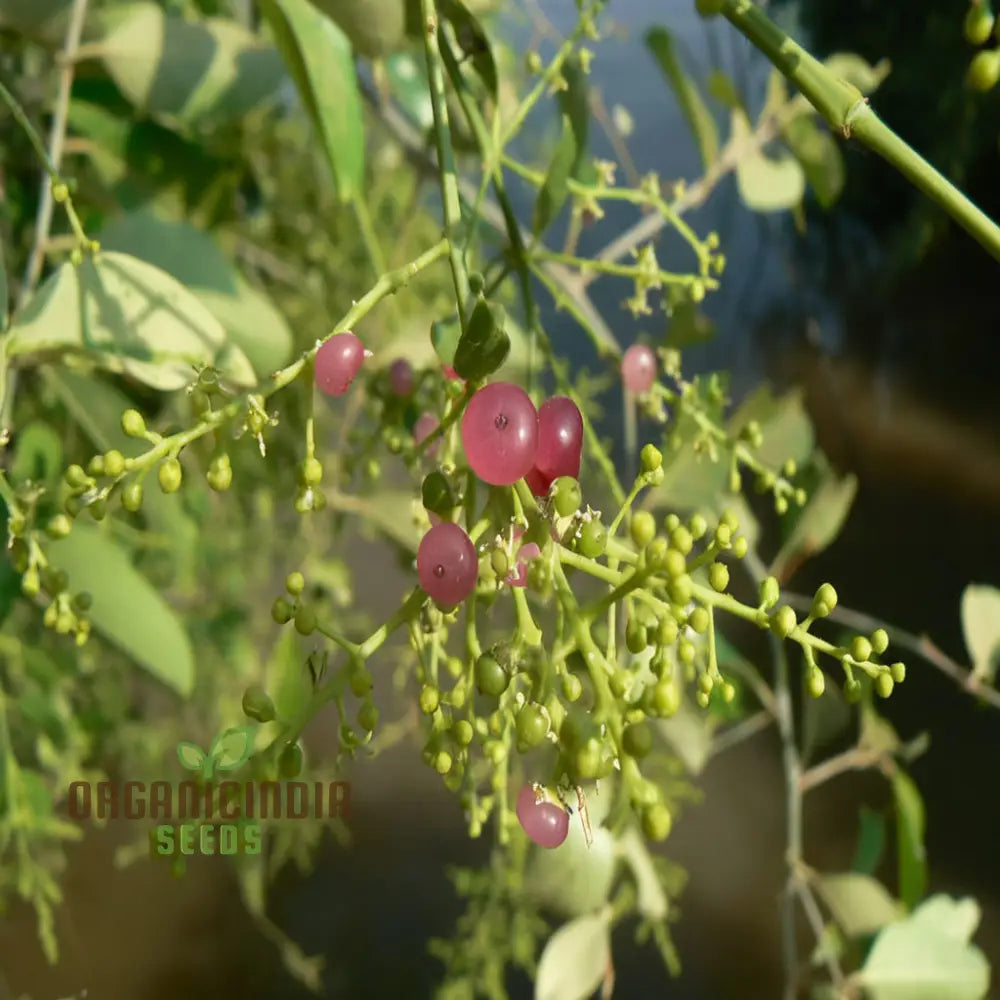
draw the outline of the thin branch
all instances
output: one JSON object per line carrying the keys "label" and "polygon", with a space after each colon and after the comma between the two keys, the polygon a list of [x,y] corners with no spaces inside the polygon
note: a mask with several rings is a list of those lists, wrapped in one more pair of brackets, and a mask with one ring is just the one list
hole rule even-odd
{"label": "thin branch", "polygon": [[[1000,708],[1000,692],[985,682],[974,672],[964,667],[941,650],[930,638],[912,633],[864,613],[838,605],[826,618],[831,621],[866,634],[882,627],[888,634],[891,643],[915,653],[955,682],[964,690],[996,708]],[[813,598],[798,594],[785,592],[783,596],[789,605],[800,610],[810,610]]]}
{"label": "thin branch", "polygon": [[811,768],[801,775],[799,782],[799,791],[804,793],[821,785],[835,777],[852,771],[865,770],[877,767],[884,770],[890,769],[892,765],[891,757],[883,752],[856,747],[834,756]]}
{"label": "thin branch", "polygon": [[[822,942],[825,929],[825,922],[814,894],[810,886],[800,875],[795,881],[795,891],[811,929],[818,942]],[[839,996],[846,995],[847,985],[844,973],[837,957],[831,950],[825,948],[823,960],[832,983]]]}
{"label": "thin branch", "polygon": [[725,751],[746,741],[770,727],[774,721],[774,717],[769,711],[761,710],[722,732],[713,741],[710,752],[712,757],[717,756]]}

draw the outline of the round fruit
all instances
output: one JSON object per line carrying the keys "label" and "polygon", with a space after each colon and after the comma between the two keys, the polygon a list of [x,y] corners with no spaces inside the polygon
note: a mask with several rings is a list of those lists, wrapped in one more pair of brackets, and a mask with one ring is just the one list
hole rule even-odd
{"label": "round fruit", "polygon": [[969,65],[967,77],[969,85],[974,89],[980,92],[986,92],[992,89],[1000,79],[1000,50],[985,50],[976,54]]}
{"label": "round fruit", "polygon": [[519,742],[530,748],[539,746],[545,740],[550,728],[550,720],[539,705],[527,703],[519,711],[516,718],[516,730]]}
{"label": "round fruit", "polygon": [[963,30],[966,40],[972,45],[978,46],[985,44],[993,30],[995,19],[991,11],[978,4],[975,4],[968,9],[964,22]]}
{"label": "round fruit", "polygon": [[431,598],[445,605],[454,605],[462,602],[472,593],[476,585],[478,574],[478,560],[475,547],[465,530],[452,522],[443,522],[429,529],[420,542],[417,555],[417,570],[421,586]]}
{"label": "round fruit", "polygon": [[657,376],[657,363],[654,353],[648,346],[641,344],[634,344],[627,349],[622,359],[621,372],[624,385],[629,392],[638,395],[648,392],[651,388]]}
{"label": "round fruit", "polygon": [[525,478],[535,496],[546,496],[554,479],[567,475],[575,479],[579,476],[583,436],[583,422],[581,413],[572,399],[564,396],[556,396],[546,401],[538,410],[538,443],[534,461],[534,466]]}
{"label": "round fruit", "polygon": [[388,370],[389,383],[394,394],[401,397],[407,397],[413,392],[414,384],[414,375],[412,367],[406,359],[402,358],[393,361]]}
{"label": "round fruit", "polygon": [[582,495],[578,480],[567,476],[557,478],[553,484],[550,491],[556,512],[561,517],[568,517],[575,513],[579,508],[582,502]]}
{"label": "round fruit", "polygon": [[484,387],[472,397],[462,417],[461,431],[463,446],[472,471],[487,484],[498,486],[511,485],[524,477],[533,467],[538,444],[538,415],[534,405],[524,390],[513,383],[497,382]]}
{"label": "round fruit", "polygon": [[607,530],[599,520],[590,520],[583,524],[578,542],[578,549],[581,554],[589,558],[596,558],[603,554],[607,543]]}
{"label": "round fruit", "polygon": [[521,788],[516,803],[516,813],[520,824],[529,838],[536,844],[545,848],[554,848],[560,846],[567,838],[569,827],[569,815],[565,808],[544,798],[540,801],[533,787],[529,785]]}
{"label": "round fruit", "polygon": [[315,356],[315,384],[324,395],[339,396],[346,394],[364,360],[364,348],[358,337],[351,332],[344,332],[333,336],[320,345]]}

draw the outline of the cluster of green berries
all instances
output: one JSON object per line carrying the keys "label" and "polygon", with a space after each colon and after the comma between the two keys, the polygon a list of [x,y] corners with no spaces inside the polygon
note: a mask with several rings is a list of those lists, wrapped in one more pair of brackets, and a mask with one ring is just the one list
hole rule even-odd
{"label": "cluster of green berries", "polygon": [[987,92],[993,89],[1000,80],[1000,45],[995,44],[989,48],[981,48],[993,40],[1000,43],[1000,32],[989,0],[973,0],[965,16],[963,28],[965,37],[969,44],[981,49],[973,57],[969,65],[967,76],[969,86],[980,92]]}

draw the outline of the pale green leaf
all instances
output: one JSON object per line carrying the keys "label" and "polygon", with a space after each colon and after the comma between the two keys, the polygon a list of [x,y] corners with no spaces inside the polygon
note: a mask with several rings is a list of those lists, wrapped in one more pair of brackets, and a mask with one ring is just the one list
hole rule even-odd
{"label": "pale green leaf", "polygon": [[860,810],[859,819],[860,830],[854,858],[851,867],[856,873],[872,875],[876,870],[884,854],[886,831],[886,821],[884,815],[863,805]]}
{"label": "pale green leaf", "polygon": [[45,422],[36,420],[26,424],[20,430],[16,439],[16,446],[10,468],[10,473],[13,480],[19,483],[30,480],[36,482],[45,482],[59,476],[62,470],[63,455],[62,438]]}
{"label": "pale green leaf", "polygon": [[818,876],[815,886],[837,923],[848,937],[859,937],[875,933],[883,927],[901,918],[904,914],[902,907],[892,898],[882,884],[870,876],[857,873]]}
{"label": "pale green leaf", "polygon": [[2,244],[0,244],[0,334],[4,333],[7,328],[9,317],[9,290],[6,269]]}
{"label": "pale green leaf", "polygon": [[285,629],[280,633],[267,664],[264,687],[271,695],[278,720],[292,720],[297,718],[306,705],[312,693],[312,686],[305,663],[306,658],[296,632],[292,629]]}
{"label": "pale green leaf", "polygon": [[718,69],[714,69],[709,73],[706,83],[706,88],[709,94],[729,109],[744,108],[744,102],[734,82],[726,73]]}
{"label": "pale green leaf", "polygon": [[866,702],[861,706],[860,719],[860,732],[858,742],[859,748],[875,755],[890,755],[900,748],[900,740],[893,726],[875,711],[870,695]]}
{"label": "pale green leaf", "polygon": [[202,749],[195,744],[187,741],[183,741],[178,744],[177,750],[178,760],[185,769],[193,771],[200,771],[205,761],[206,757]]}
{"label": "pale green leaf", "polygon": [[429,84],[423,62],[407,52],[400,52],[392,55],[385,60],[386,73],[389,83],[390,92],[400,106],[421,129],[426,131],[433,126],[433,108],[429,92]]}
{"label": "pale green leaf", "polygon": [[942,894],[938,894],[927,899],[913,914],[911,919],[925,926],[933,928],[942,934],[959,942],[966,943],[970,941],[980,923],[981,915],[979,907],[973,898],[956,899]]}
{"label": "pale green leaf", "polygon": [[535,983],[534,1000],[588,1000],[604,979],[611,957],[610,926],[605,914],[581,916],[560,927],[546,943],[539,961]]}
{"label": "pale green leaf", "polygon": [[228,729],[218,736],[212,745],[209,756],[215,768],[224,771],[235,770],[244,764],[253,752],[255,727],[247,725]]}
{"label": "pale green leaf", "polygon": [[300,97],[318,132],[331,167],[339,196],[344,203],[363,193],[365,141],[361,100],[350,42],[340,27],[306,0],[262,0],[261,9],[268,21],[287,68],[295,81]]}
{"label": "pale green leaf", "polygon": [[130,254],[160,268],[189,289],[224,326],[232,342],[242,349],[259,376],[270,374],[288,362],[293,344],[291,329],[266,295],[251,286],[225,256],[212,236],[184,222],[169,222],[159,218],[147,210],[139,210],[114,219],[99,235],[102,248]]}
{"label": "pale green leaf", "polygon": [[971,584],[963,591],[961,603],[961,617],[964,637],[974,674],[988,681],[992,681],[1000,663],[1000,589],[986,585]]}
{"label": "pale green leaf", "polygon": [[892,786],[896,809],[897,843],[900,898],[908,907],[914,908],[923,896],[927,882],[927,862],[924,842],[925,822],[925,812],[922,798],[913,780],[902,770],[896,769],[892,777]]}
{"label": "pale green leaf", "polygon": [[72,5],[72,0],[0,0],[0,27],[22,34],[37,41],[52,45],[61,44],[65,35],[65,23]]}
{"label": "pale green leaf", "polygon": [[[934,897],[905,921],[890,925],[882,930],[869,953],[858,978],[871,1000],[981,1000],[988,994],[990,980],[989,966],[981,951],[961,936],[969,927],[970,910],[964,909],[955,921],[945,919],[946,913]],[[930,917],[922,911],[934,904]]]}
{"label": "pale green leaf", "polygon": [[876,90],[891,72],[891,63],[884,59],[873,66],[861,57],[853,53],[835,53],[823,61],[829,71],[845,80],[866,95],[870,94]]}
{"label": "pale green leaf", "polygon": [[125,373],[159,391],[177,390],[194,380],[196,366],[213,365],[235,386],[245,387],[257,383],[253,368],[243,352],[228,341],[222,325],[194,295],[163,270],[127,254],[104,251],[76,266],[66,262],[46,281],[17,316],[8,336],[9,357],[66,352],[82,356],[111,371]]}
{"label": "pale green leaf", "polygon": [[729,431],[735,435],[752,420],[756,420],[763,430],[763,441],[761,447],[755,450],[755,455],[764,465],[779,469],[789,458],[801,465],[810,457],[815,446],[815,437],[812,423],[805,409],[802,392],[795,390],[776,397],[770,386],[765,384],[745,399],[729,420]]}
{"label": "pale green leaf", "polygon": [[277,93],[284,78],[284,68],[279,54],[233,20],[219,18],[198,22],[165,13],[159,4],[141,1],[115,10],[114,25],[99,46],[105,68],[123,94],[142,112],[166,115],[188,124],[236,120]]}
{"label": "pale green leaf", "polygon": [[718,154],[719,142],[717,126],[698,89],[684,70],[677,55],[673,36],[664,28],[659,26],[650,29],[645,36],[645,42],[676,95],[682,112],[696,140],[703,164],[707,168],[714,162]]}
{"label": "pale green leaf", "polygon": [[634,827],[630,826],[619,842],[619,850],[629,868],[637,890],[637,908],[640,914],[654,921],[662,920],[667,916],[669,905],[668,899],[645,841]]}
{"label": "pale green leaf", "polygon": [[183,696],[190,695],[194,684],[194,659],[190,641],[178,617],[148,581],[133,566],[127,555],[102,531],[88,524],[77,522],[68,538],[49,543],[49,552],[54,565],[68,574],[73,592],[88,591],[94,599],[89,615],[95,630],[122,649],[153,676]]}
{"label": "pale green leaf", "polygon": [[836,141],[827,128],[816,123],[809,114],[794,117],[785,127],[783,136],[791,151],[804,169],[806,178],[822,208],[831,208],[842,192],[845,180],[845,169],[842,155]]}
{"label": "pale green leaf", "polygon": [[[737,165],[737,184],[741,199],[748,208],[761,212],[773,212],[791,209],[801,203],[805,190],[805,172],[795,157],[784,155],[772,158],[764,155],[758,148],[743,153]],[[731,115],[731,140],[738,143],[747,142],[752,134],[748,118],[742,110],[732,110]]]}
{"label": "pale green leaf", "polygon": [[353,513],[362,522],[415,554],[419,540],[419,532],[414,518],[413,495],[405,490],[388,490],[362,498],[330,492],[326,495],[329,509]]}
{"label": "pale green leaf", "polygon": [[[657,720],[657,727],[662,735],[672,747],[691,775],[697,775],[702,772],[711,755],[713,738],[718,723],[717,719],[692,705],[688,700],[682,700],[676,713],[669,718]],[[675,678],[673,683],[678,684],[679,680]]]}

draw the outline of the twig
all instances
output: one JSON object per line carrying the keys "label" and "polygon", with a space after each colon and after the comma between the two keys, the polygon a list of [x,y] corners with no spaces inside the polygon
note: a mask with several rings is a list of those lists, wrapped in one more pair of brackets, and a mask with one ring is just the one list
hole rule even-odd
{"label": "twig", "polygon": [[[825,924],[818,903],[810,886],[800,874],[795,880],[795,891],[811,929],[818,942],[822,941],[825,928]],[[832,983],[839,996],[846,995],[846,979],[837,957],[831,950],[825,948],[823,959]]]}
{"label": "twig", "polygon": [[724,731],[714,739],[710,751],[712,757],[717,756],[723,752],[751,738],[758,733],[767,729],[774,721],[774,717],[769,711],[761,710],[737,724]]}
{"label": "twig", "polygon": [[883,752],[856,747],[829,758],[822,763],[811,768],[801,775],[799,781],[799,791],[804,793],[825,783],[835,777],[851,771],[866,770],[876,767],[887,769],[891,768],[891,757]]}
{"label": "twig", "polygon": [[[881,627],[887,632],[891,642],[916,654],[955,682],[964,690],[996,708],[1000,708],[1000,692],[985,682],[972,671],[968,670],[941,650],[929,637],[917,635],[892,625],[870,615],[839,605],[827,616],[829,620],[867,634]],[[809,610],[812,605],[812,598],[799,594],[785,592],[784,598],[789,605],[800,610]]]}

